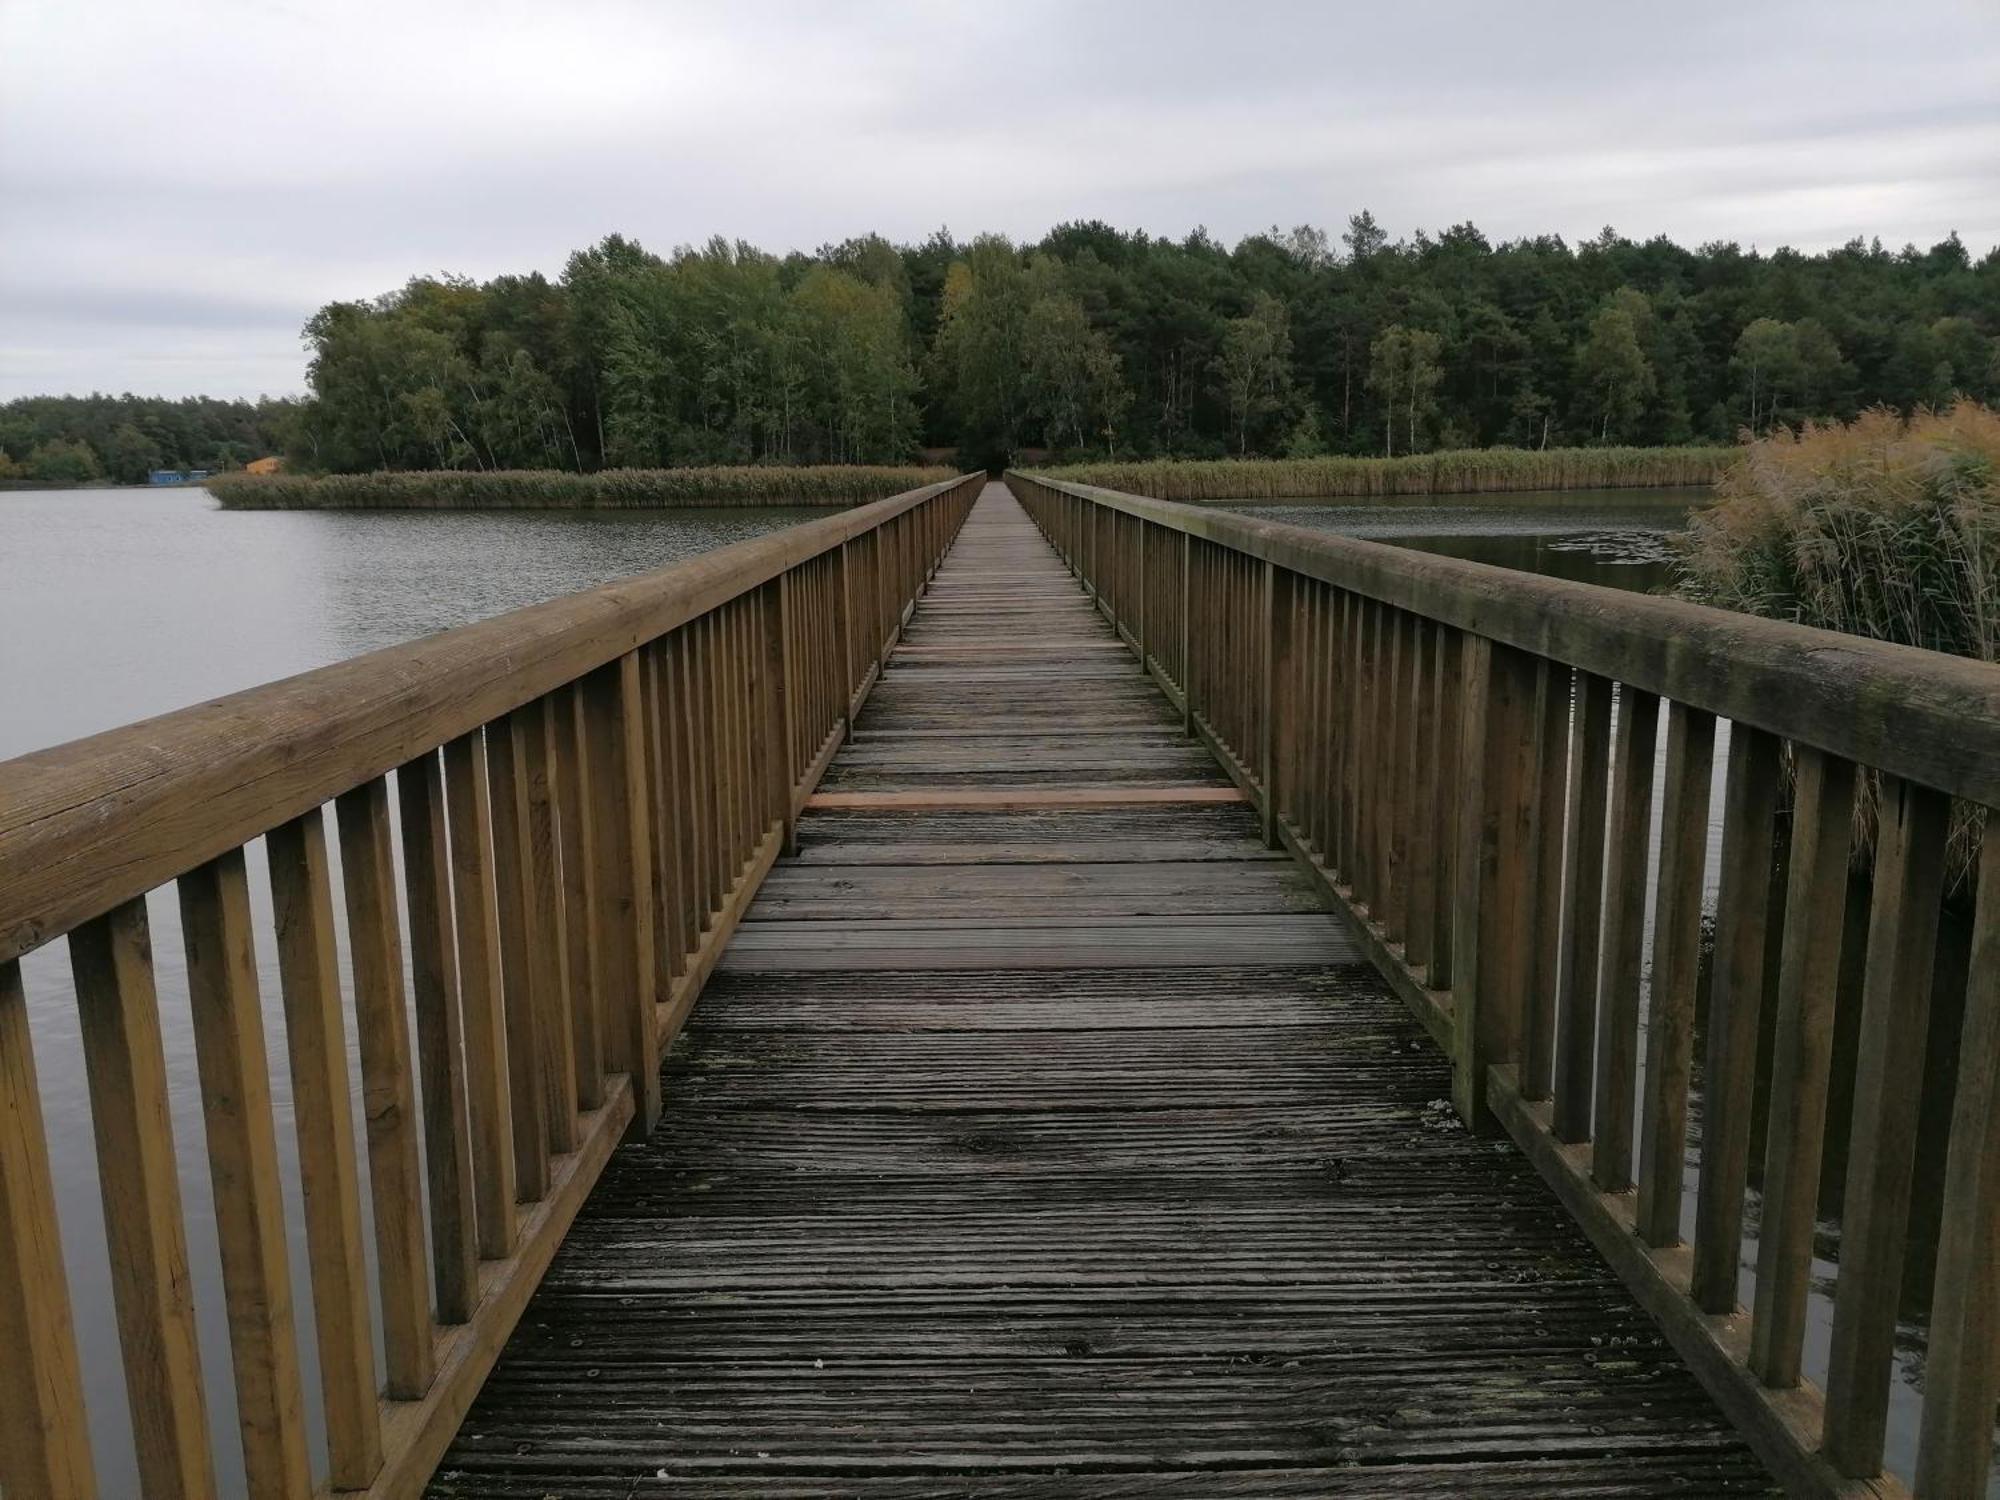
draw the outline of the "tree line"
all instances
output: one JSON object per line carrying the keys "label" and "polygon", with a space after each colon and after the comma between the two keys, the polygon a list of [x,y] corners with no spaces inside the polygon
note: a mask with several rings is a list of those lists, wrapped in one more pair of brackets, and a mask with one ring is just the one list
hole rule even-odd
{"label": "tree line", "polygon": [[176,399],[122,395],[24,397],[0,405],[0,478],[79,485],[102,481],[137,483],[155,469],[218,471],[241,466],[255,458],[281,453],[293,437],[300,402],[294,399],[226,400],[202,397]]}
{"label": "tree line", "polygon": [[[571,256],[560,276],[422,277],[377,300],[328,304],[307,323],[309,397],[262,407],[297,465],[320,470],[658,467],[691,464],[904,462],[924,449],[956,447],[967,464],[1037,449],[1068,457],[1400,455],[1479,446],[1692,445],[1886,404],[1903,410],[2000,397],[2000,250],[1974,260],[1955,234],[1925,251],[1857,241],[1820,254],[1630,240],[1609,230],[1577,246],[1550,235],[1495,244],[1470,224],[1395,241],[1364,212],[1336,237],[1309,226],[1250,235],[1230,249],[1200,230],[1178,241],[1090,222],[1061,225],[1030,246],[989,235],[962,242],[942,230],[913,246],[869,236],[782,257],[720,239],[660,256],[617,234]],[[85,437],[107,473],[111,454]]]}

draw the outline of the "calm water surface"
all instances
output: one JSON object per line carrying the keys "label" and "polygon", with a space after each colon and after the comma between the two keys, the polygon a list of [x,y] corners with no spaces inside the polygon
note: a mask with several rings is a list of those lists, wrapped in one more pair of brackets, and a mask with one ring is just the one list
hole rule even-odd
{"label": "calm water surface", "polygon": [[[611,512],[224,512],[200,489],[0,492],[0,760],[631,574],[830,513],[825,507]],[[23,966],[102,1494],[137,1493],[111,1298],[91,1126],[64,943],[29,954]],[[171,887],[148,898],[172,1113],[217,1467],[226,1494],[243,1493],[216,1238],[176,903]],[[293,1271],[295,1305],[317,1476],[325,1475],[295,1142],[262,841],[247,850]],[[349,1073],[358,1090],[359,1069],[349,1023]],[[373,1268],[372,1228],[363,1232]]]}
{"label": "calm water surface", "polygon": [[1684,528],[1688,513],[1712,495],[1706,487],[1528,492],[1450,497],[1415,497],[1397,503],[1290,505],[1261,502],[1227,506],[1230,510],[1306,527],[1562,578],[1642,591],[1659,591],[1672,583],[1669,538]]}

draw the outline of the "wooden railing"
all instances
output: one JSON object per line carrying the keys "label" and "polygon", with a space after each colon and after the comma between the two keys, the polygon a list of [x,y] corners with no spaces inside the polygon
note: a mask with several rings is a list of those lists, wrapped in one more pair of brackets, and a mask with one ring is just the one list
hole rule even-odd
{"label": "wooden railing", "polygon": [[[88,1094],[137,1468],[146,1497],[207,1497],[216,1487],[144,898],[168,881],[177,886],[245,1476],[258,1498],[313,1494],[244,845],[262,839],[282,994],[331,1491],[413,1495],[429,1476],[615,1143],[658,1118],[660,1050],[670,1041],[984,479],[970,475],[586,592],[0,765],[0,1489],[11,1500],[96,1492],[20,958],[67,935],[85,1075],[41,1084]],[[345,1037],[358,1032],[369,1201],[360,1188]],[[343,890],[352,1012],[340,979],[334,884]],[[378,1392],[371,1298],[379,1321],[386,1388]],[[361,1244],[372,1218],[374,1275]]]}
{"label": "wooden railing", "polygon": [[[1355,922],[1375,961],[1453,1060],[1455,1103],[1469,1124],[1509,1132],[1787,1486],[1800,1495],[1905,1494],[1882,1469],[1949,829],[2000,805],[2000,667],[1016,473],[1007,482],[1186,718],[1260,808],[1269,840],[1289,848]],[[1962,1028],[1938,1088],[1956,1084],[1924,1370],[1917,1492],[1957,1500],[1986,1493],[2000,1355],[2000,817],[1985,813]],[[1872,834],[1872,875],[1847,1171],[1825,1392],[1801,1378],[1845,904],[1855,816]],[[1727,727],[1692,1243],[1683,1243],[1683,1192],[1718,722]],[[1738,1306],[1760,1022],[1773,1037],[1752,1308]],[[1766,961],[1776,963],[1775,1014],[1763,1015]]]}

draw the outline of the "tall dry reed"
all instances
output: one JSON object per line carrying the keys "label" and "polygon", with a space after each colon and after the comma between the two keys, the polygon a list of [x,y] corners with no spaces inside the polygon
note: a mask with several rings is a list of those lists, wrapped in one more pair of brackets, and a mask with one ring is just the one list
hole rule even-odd
{"label": "tall dry reed", "polygon": [[846,466],[745,466],[660,469],[617,469],[586,473],[546,470],[482,471],[395,471],[329,476],[224,474],[208,480],[205,485],[227,509],[585,509],[771,505],[844,506],[872,501],[956,476],[945,468]]}

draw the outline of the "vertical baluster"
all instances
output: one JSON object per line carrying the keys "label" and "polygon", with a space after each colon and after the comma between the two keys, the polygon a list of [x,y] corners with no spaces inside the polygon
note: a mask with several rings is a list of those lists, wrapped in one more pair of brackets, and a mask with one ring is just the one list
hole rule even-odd
{"label": "vertical baluster", "polygon": [[1437,791],[1432,811],[1435,860],[1433,875],[1433,931],[1426,985],[1433,992],[1449,992],[1454,986],[1457,967],[1453,948],[1458,855],[1457,846],[1463,731],[1462,669],[1463,637],[1459,630],[1439,627],[1438,670],[1435,692],[1437,731]]}
{"label": "vertical baluster", "polygon": [[187,965],[188,985],[235,1384],[241,1446],[248,1488],[256,1496],[306,1496],[310,1491],[303,1400],[286,1251],[280,1178],[244,856],[240,847],[196,868],[177,881]]}
{"label": "vertical baluster", "polygon": [[1604,1192],[1622,1192],[1633,1186],[1632,1157],[1644,927],[1658,698],[1626,685],[1621,691],[1604,908],[1603,958],[1597,996],[1598,1053],[1595,1078],[1593,1179]]}
{"label": "vertical baluster", "polygon": [[1295,673],[1291,576],[1266,562],[1261,565],[1259,584],[1262,623],[1260,661],[1261,726],[1259,755],[1262,790],[1262,834],[1267,847],[1280,848],[1279,821],[1284,812],[1281,800],[1291,792],[1286,761],[1292,745],[1288,719],[1293,707],[1293,680]]}
{"label": "vertical baluster", "polygon": [[1403,800],[1406,853],[1404,875],[1404,959],[1413,971],[1428,965],[1433,930],[1434,854],[1430,808],[1435,793],[1435,704],[1429,683],[1435,668],[1437,628],[1430,620],[1412,615],[1409,627],[1409,667],[1399,688],[1410,728],[1402,740],[1406,751]]}
{"label": "vertical baluster", "polygon": [[591,817],[595,857],[595,916],[606,1006],[604,1038],[608,1065],[630,1077],[635,1101],[634,1131],[649,1134],[659,1119],[660,1099],[652,975],[651,869],[645,832],[647,817],[638,664],[635,652],[585,678],[583,702],[586,746],[590,767]]}
{"label": "vertical baluster", "polygon": [[1341,732],[1345,746],[1339,830],[1339,869],[1355,903],[1366,904],[1361,845],[1363,822],[1359,808],[1366,777],[1367,737],[1363,683],[1365,615],[1360,597],[1350,592],[1343,592],[1340,636],[1342,689]]}
{"label": "vertical baluster", "polygon": [[549,698],[538,698],[511,716],[521,726],[515,755],[528,799],[528,929],[535,936],[527,956],[534,966],[534,1042],[542,1087],[542,1116],[548,1125],[548,1151],[576,1151],[576,1052],[570,1028],[570,969],[556,837],[556,760]]}
{"label": "vertical baluster", "polygon": [[1875,869],[1843,1211],[1842,1238],[1826,1396],[1824,1451],[1838,1472],[1853,1477],[1870,1477],[1881,1468],[1924,1068],[1934,958],[1944,877],[1949,800],[1938,792],[1884,774],[1880,791]]}
{"label": "vertical baluster", "polygon": [[1694,1019],[1715,728],[1713,715],[1675,702],[1670,706],[1649,1002],[1646,1091],[1642,1118],[1637,1213],[1637,1232],[1648,1245],[1665,1246],[1679,1242]]}
{"label": "vertical baluster", "polygon": [[0,1348],[8,1352],[0,1362],[0,1489],[22,1500],[84,1500],[96,1491],[76,1348],[25,995],[17,961],[0,961]]}
{"label": "vertical baluster", "polygon": [[1578,1142],[1590,1139],[1595,1031],[1594,1003],[1599,971],[1612,684],[1596,674],[1577,672],[1570,742],[1568,803],[1565,819],[1565,883],[1561,941],[1562,958],[1557,999],[1557,1032],[1553,1079],[1552,1129],[1558,1141]]}
{"label": "vertical baluster", "polygon": [[1574,675],[1570,668],[1544,658],[1538,671],[1537,726],[1538,767],[1536,799],[1539,812],[1531,875],[1535,882],[1535,915],[1524,1039],[1524,1058],[1520,1076],[1522,1097],[1532,1100],[1548,1100],[1553,1089],[1557,999],[1561,969],[1564,859],[1568,787],[1571,693]]}
{"label": "vertical baluster", "polygon": [[1400,942],[1406,939],[1412,773],[1413,700],[1407,685],[1414,674],[1415,618],[1406,611],[1394,610],[1390,612],[1389,672],[1385,687],[1385,844],[1386,856],[1384,920],[1390,940]]}
{"label": "vertical baluster", "polygon": [[458,944],[461,1036],[463,1041],[477,1243],[481,1257],[502,1259],[513,1250],[516,1226],[513,1139],[496,918],[496,890],[491,851],[491,809],[480,734],[476,731],[445,744],[444,757],[452,900]]}
{"label": "vertical baluster", "polygon": [[397,777],[411,937],[411,955],[438,1320],[449,1325],[468,1322],[477,1297],[477,1237],[457,973],[457,943],[451,920],[450,864],[442,780],[435,752],[400,767]]}
{"label": "vertical baluster", "polygon": [[[429,1389],[434,1369],[417,1132],[386,782],[377,777],[336,800],[355,1005],[388,1395],[397,1400],[418,1399]],[[433,1238],[437,1243],[439,1218],[458,1222],[436,1194],[440,1141],[428,1137]],[[470,1303],[450,1307],[444,1298],[445,1270],[440,1268],[439,1318],[464,1322]],[[419,964],[418,1010],[420,1041],[425,1023]],[[469,1221],[461,1238],[470,1261]],[[412,894],[412,926],[418,922],[417,897]]]}
{"label": "vertical baluster", "polygon": [[215,1494],[206,1403],[199,1359],[147,918],[141,897],[75,929],[69,941],[95,1138],[113,1294],[142,1488],[147,1500],[193,1500]]}
{"label": "vertical baluster", "polygon": [[644,774],[648,789],[648,837],[650,866],[653,871],[654,991],[661,1004],[671,1001],[685,951],[678,939],[679,909],[679,879],[675,805],[672,786],[672,729],[667,659],[668,643],[664,636],[638,648],[645,755]]}
{"label": "vertical baluster", "polygon": [[762,684],[761,725],[756,738],[764,753],[764,811],[759,820],[760,829],[777,828],[781,838],[781,853],[797,852],[795,821],[792,811],[792,794],[799,768],[789,748],[795,739],[794,722],[799,711],[788,627],[790,612],[788,591],[797,575],[788,573],[766,584],[760,592],[761,625],[757,635],[763,649],[757,667]]}
{"label": "vertical baluster", "polygon": [[1453,1100],[1464,1122],[1476,1129],[1491,1128],[1485,1107],[1487,1068],[1519,1061],[1532,916],[1532,885],[1520,876],[1534,837],[1537,752],[1534,737],[1538,661],[1528,653],[1470,636],[1465,645],[1464,710],[1460,773],[1463,782],[1454,909]]}
{"label": "vertical baluster", "polygon": [[684,972],[694,946],[687,926],[689,906],[688,835],[684,816],[682,750],[682,702],[675,688],[677,639],[667,635],[654,642],[645,652],[650,720],[649,761],[653,769],[656,889],[656,967],[668,980],[661,993],[670,995],[672,982]]}
{"label": "vertical baluster", "polygon": [[382,1463],[366,1270],[362,1252],[359,1183],[351,1123],[349,1085],[323,813],[316,809],[268,833],[266,847],[293,1094],[331,1484],[336,1489],[365,1489]]}
{"label": "vertical baluster", "polygon": [[1932,1300],[1916,1490],[1921,1495],[1977,1495],[1985,1493],[1990,1468],[1996,1399],[2000,1399],[2000,1072],[1992,1064],[2000,1052],[2000,813],[1987,809],[1974,922]]}
{"label": "vertical baluster", "polygon": [[565,957],[569,994],[571,1047],[578,1109],[595,1111],[603,1102],[604,1059],[602,1035],[603,983],[594,916],[596,852],[589,810],[594,804],[589,760],[585,752],[580,684],[570,684],[550,696],[548,732],[553,767]]}
{"label": "vertical baluster", "polygon": [[1732,724],[1723,819],[1723,838],[1705,1057],[1701,1169],[1690,1296],[1703,1311],[1723,1315],[1736,1307],[1739,1249],[1750,1140],[1753,1080],[1764,972],[1771,883],[1774,815],[1779,793],[1779,758],[1776,738],[1739,722]]}
{"label": "vertical baluster", "polygon": [[1791,1387],[1799,1381],[1832,1051],[1835,995],[1843,939],[1854,784],[1853,764],[1801,745],[1795,752],[1796,785],[1773,1048],[1750,1367],[1767,1386]]}
{"label": "vertical baluster", "polygon": [[548,1125],[538,1033],[538,1011],[543,1007],[534,950],[550,938],[533,925],[530,813],[526,766],[532,707],[520,709],[489,725],[485,736],[492,815],[492,870],[496,893],[497,942],[501,969],[507,1080],[516,1202],[532,1204],[546,1195],[548,1185]]}

